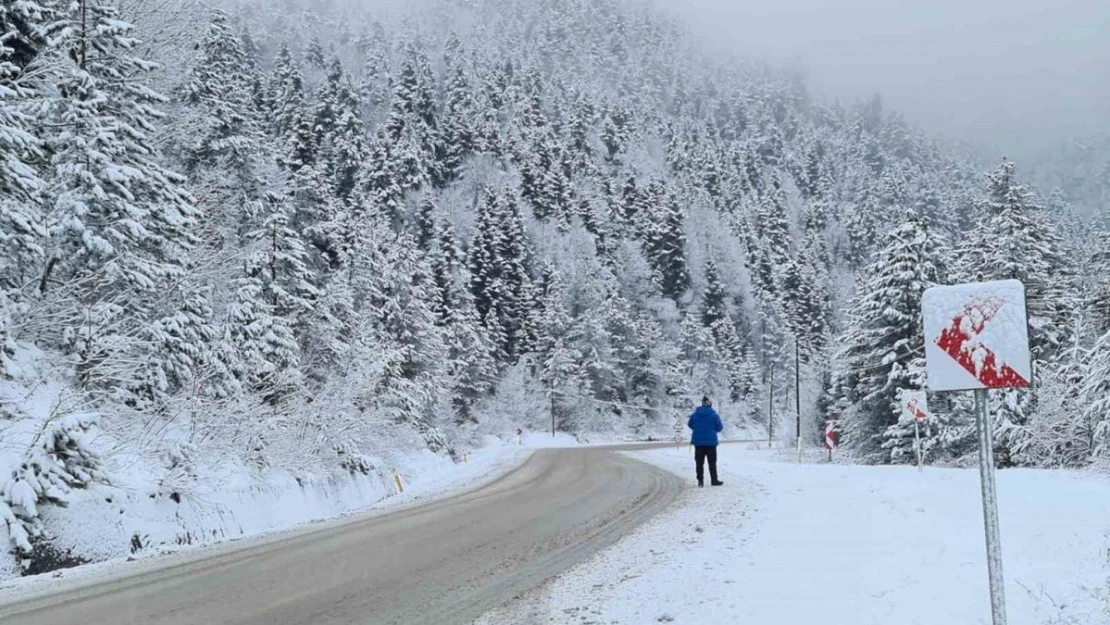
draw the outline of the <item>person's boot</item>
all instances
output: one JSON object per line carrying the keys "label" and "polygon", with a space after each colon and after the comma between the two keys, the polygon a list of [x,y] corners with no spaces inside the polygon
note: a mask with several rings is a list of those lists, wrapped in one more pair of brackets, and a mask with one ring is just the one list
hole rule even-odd
{"label": "person's boot", "polygon": [[700,488],[704,487],[704,484],[703,479],[699,478],[697,481],[697,486]]}
{"label": "person's boot", "polygon": [[718,480],[715,480],[711,482],[712,487],[713,486],[722,486],[723,484],[723,482]]}

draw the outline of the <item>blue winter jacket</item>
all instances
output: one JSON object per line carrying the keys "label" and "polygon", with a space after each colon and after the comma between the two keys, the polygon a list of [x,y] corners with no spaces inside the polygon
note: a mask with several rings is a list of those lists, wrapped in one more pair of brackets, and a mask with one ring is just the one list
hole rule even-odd
{"label": "blue winter jacket", "polygon": [[718,435],[723,429],[723,424],[717,412],[711,406],[703,405],[697,408],[688,419],[688,426],[692,431],[691,444],[695,446],[718,446]]}

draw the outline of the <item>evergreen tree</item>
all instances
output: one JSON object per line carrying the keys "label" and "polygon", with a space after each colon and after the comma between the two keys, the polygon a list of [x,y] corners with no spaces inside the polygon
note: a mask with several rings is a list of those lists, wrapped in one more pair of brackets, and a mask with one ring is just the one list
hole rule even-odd
{"label": "evergreen tree", "polygon": [[[1037,370],[1050,366],[1070,339],[1071,320],[1080,306],[1074,297],[1076,282],[1074,267],[1055,228],[1048,221],[1032,193],[1014,179],[1015,165],[1007,160],[988,176],[988,197],[982,202],[983,220],[970,234],[960,252],[960,274],[967,281],[1018,279],[1025,285],[1027,309],[1031,327],[1030,346]],[[995,421],[998,462],[1004,466],[1031,463],[1030,448],[1034,441],[1029,426],[1036,408],[1035,399],[1027,390],[1009,390],[992,393],[991,406]]]}
{"label": "evergreen tree", "polygon": [[24,76],[24,64],[32,63],[42,42],[40,20],[47,18],[42,8],[30,3],[13,3],[0,6],[0,376],[4,376],[14,349],[8,337],[8,329],[16,311],[16,304],[20,298],[19,287],[34,278],[33,273],[43,264],[43,238],[40,196],[44,183],[33,163],[44,157],[40,140],[33,132],[34,116],[24,104],[38,93],[35,85]]}
{"label": "evergreen tree", "polygon": [[228,317],[224,324],[227,342],[237,355],[238,367],[232,372],[248,389],[259,394],[266,403],[276,406],[289,398],[301,385],[300,348],[291,325],[285,317],[276,314],[265,292],[263,273],[248,264],[242,274],[233,281],[232,299],[227,309]]}
{"label": "evergreen tree", "polygon": [[476,149],[476,139],[473,127],[475,112],[475,107],[466,73],[462,66],[457,66],[451,72],[448,83],[443,118],[443,160],[444,182],[450,182],[458,177],[464,160]]}
{"label": "evergreen tree", "polygon": [[270,128],[275,136],[283,137],[292,133],[304,107],[304,87],[301,72],[287,45],[283,43],[274,62],[274,70],[272,74],[269,99],[273,108],[273,115]]}
{"label": "evergreen tree", "polygon": [[306,61],[310,67],[321,70],[327,68],[327,62],[323,47],[317,37],[313,36],[310,40],[305,51],[305,57]]}
{"label": "evergreen tree", "polygon": [[960,275],[967,281],[1018,279],[1025,285],[1028,311],[1032,333],[1030,338],[1034,359],[1044,363],[1050,361],[1065,342],[1072,325],[1069,320],[1077,307],[1074,297],[1075,273],[1073,264],[1068,260],[1062,240],[1047,219],[1032,193],[1014,179],[1015,165],[1007,160],[988,176],[988,196],[982,203],[984,217],[979,227],[972,231],[960,251]]}
{"label": "evergreen tree", "polygon": [[656,208],[657,214],[651,220],[645,243],[646,253],[653,267],[660,287],[665,295],[674,299],[681,297],[689,287],[689,276],[686,261],[685,247],[686,243],[684,211],[674,196],[668,196],[662,204]]}
{"label": "evergreen tree", "polygon": [[497,344],[502,358],[508,362],[515,362],[520,355],[529,351],[527,321],[532,300],[529,252],[517,203],[511,192],[505,191],[498,196],[487,189],[485,199],[480,207],[468,262],[470,273],[469,288],[480,316]]}
{"label": "evergreen tree", "polygon": [[452,402],[456,412],[456,421],[461,423],[478,421],[472,407],[490,391],[497,377],[495,347],[486,334],[470,297],[464,289],[459,289],[454,304],[457,308],[452,322],[448,327],[447,345],[450,370],[454,383]]}
{"label": "evergreen tree", "polygon": [[184,100],[197,120],[189,126],[189,136],[181,138],[184,150],[183,158],[189,172],[199,168],[218,169],[228,168],[242,176],[248,176],[258,150],[259,130],[258,119],[252,96],[251,80],[246,71],[248,64],[239,40],[231,31],[227,16],[221,9],[213,9],[209,32],[201,46],[203,51],[183,89]]}
{"label": "evergreen tree", "polygon": [[300,320],[314,308],[314,302],[320,293],[314,285],[316,280],[308,261],[308,255],[299,234],[290,227],[291,220],[289,203],[283,198],[270,194],[262,203],[261,228],[247,234],[246,239],[253,251],[246,261],[246,274],[256,280],[260,290],[258,295],[265,299],[274,313],[291,320]]}
{"label": "evergreen tree", "polygon": [[417,247],[422,250],[426,250],[434,239],[436,235],[436,216],[437,208],[434,200],[431,195],[426,195],[419,201],[416,217],[416,237]]}
{"label": "evergreen tree", "polygon": [[[130,387],[135,377],[167,378],[168,372],[140,373],[138,361],[127,358],[128,349],[137,346],[126,333],[126,315],[146,332],[157,331],[145,325],[161,288],[184,275],[184,257],[197,240],[190,231],[199,215],[181,177],[162,167],[152,137],[160,114],[155,107],[166,100],[141,81],[151,65],[129,53],[136,44],[131,25],[121,20],[113,7],[77,1],[59,16],[59,34],[54,44],[64,53],[59,86],[46,105],[44,123],[51,133],[46,137],[52,174],[44,191],[48,217],[44,222],[44,263],[35,279],[40,294],[65,298],[52,304],[62,311],[72,304],[89,312],[72,317],[61,329],[66,347],[78,361],[79,380],[85,388],[106,384],[115,389]],[[74,288],[53,292],[63,282]]]}
{"label": "evergreen tree", "polygon": [[845,416],[844,443],[871,462],[890,462],[890,453],[883,448],[884,438],[888,428],[898,423],[902,411],[897,399],[900,391],[922,388],[921,364],[924,354],[921,314],[921,297],[925,289],[942,281],[943,270],[938,261],[942,244],[928,232],[923,219],[914,212],[908,210],[903,222],[886,237],[886,244],[862,274],[865,278],[855,298],[849,318],[849,329],[844,341],[843,359],[846,366],[844,388],[850,408]]}
{"label": "evergreen tree", "polygon": [[1092,331],[1095,336],[1100,336],[1110,331],[1110,232],[1102,232],[1095,236],[1094,250],[1087,265],[1086,304],[1085,309],[1091,324]]}
{"label": "evergreen tree", "polygon": [[363,119],[370,119],[388,103],[391,83],[390,68],[388,55],[389,45],[386,39],[385,30],[379,22],[373,22],[370,32],[360,37],[358,45],[365,58],[357,89],[359,102],[363,107]]}
{"label": "evergreen tree", "polygon": [[1082,420],[1087,424],[1091,437],[1091,453],[1096,458],[1104,458],[1110,455],[1110,331],[1100,338],[1091,351],[1092,358],[1087,367],[1087,371],[1080,390],[1080,402],[1083,407]]}
{"label": "evergreen tree", "polygon": [[701,321],[707,327],[711,327],[718,321],[728,317],[728,311],[725,304],[727,296],[721,283],[716,264],[710,259],[706,264],[705,273],[706,286],[702,297],[701,310]]}

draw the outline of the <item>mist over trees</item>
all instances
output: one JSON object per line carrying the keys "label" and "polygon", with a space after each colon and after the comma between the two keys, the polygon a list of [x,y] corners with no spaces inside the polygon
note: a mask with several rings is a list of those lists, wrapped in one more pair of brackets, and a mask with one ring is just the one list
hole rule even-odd
{"label": "mist over trees", "polygon": [[[794,383],[802,389],[803,437],[816,443],[823,420],[841,419],[847,448],[869,462],[911,462],[912,437],[894,404],[897,390],[924,386],[919,296],[930,284],[1019,277],[1029,289],[1037,389],[992,394],[1002,464],[1081,466],[1105,458],[1110,437],[1105,399],[1110,382],[1110,239],[1069,225],[1066,201],[1036,194],[1010,161],[984,167],[919,133],[877,99],[847,107],[817,101],[792,73],[706,54],[677,23],[619,0],[438,0],[398,14],[334,2],[228,2],[212,10],[194,4],[45,0],[0,6],[0,376],[26,383],[31,357],[37,374],[65,380],[72,392],[67,415],[97,415],[103,431],[153,454],[233,456],[260,468],[335,468],[354,453],[390,445],[415,445],[450,454],[490,433],[555,426],[569,433],[665,436],[703,393],[713,397],[734,437],[765,436],[769,420],[793,415]],[[926,458],[956,463],[975,448],[969,401],[931,399],[936,418],[925,426]],[[82,472],[45,461],[25,463],[14,481],[35,484],[39,500],[50,500],[49,475],[74,486],[94,478],[101,459],[73,452]],[[90,418],[48,420],[57,441],[90,428]],[[18,402],[2,402],[0,418],[10,424],[37,417]],[[22,456],[43,458],[37,438]],[[794,436],[784,419],[778,436]]]}

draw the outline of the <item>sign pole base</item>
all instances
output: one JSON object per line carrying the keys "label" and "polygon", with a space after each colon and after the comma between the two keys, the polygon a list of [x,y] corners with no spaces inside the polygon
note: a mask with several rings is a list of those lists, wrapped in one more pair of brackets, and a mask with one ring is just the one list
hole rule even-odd
{"label": "sign pole base", "polygon": [[923,465],[921,445],[920,439],[919,424],[918,420],[915,419],[914,423],[915,427],[915,453],[917,465],[919,472],[923,472]]}
{"label": "sign pole base", "polygon": [[1003,576],[999,517],[998,513],[991,425],[988,412],[988,392],[984,389],[975,390],[975,398],[979,444],[979,459],[984,518],[988,571],[993,625],[1007,625]]}

